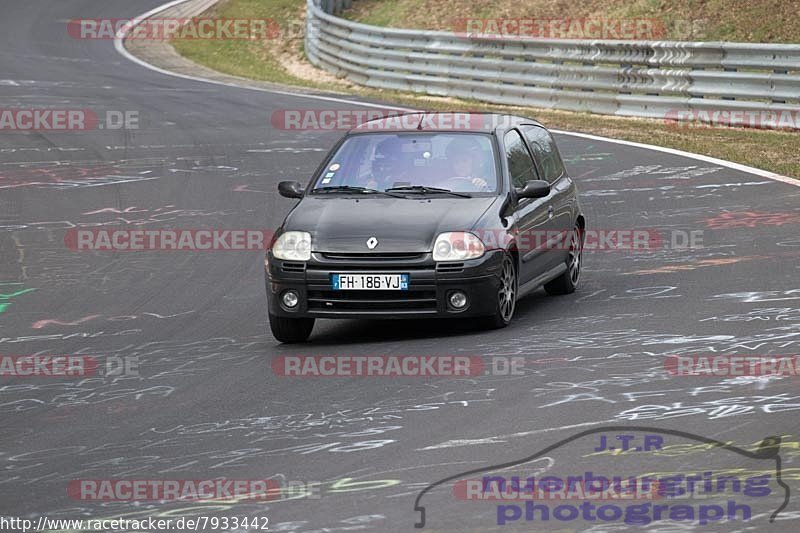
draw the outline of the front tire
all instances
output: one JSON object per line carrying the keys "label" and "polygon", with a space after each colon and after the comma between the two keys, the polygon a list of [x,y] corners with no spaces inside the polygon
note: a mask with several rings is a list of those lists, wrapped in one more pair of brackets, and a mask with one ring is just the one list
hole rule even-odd
{"label": "front tire", "polygon": [[506,254],[503,260],[500,277],[501,283],[497,296],[494,314],[485,318],[485,324],[487,328],[494,329],[504,328],[510,323],[513,318],[516,302],[518,283],[516,268],[511,254]]}
{"label": "front tire", "polygon": [[305,342],[312,332],[315,320],[314,318],[290,318],[274,315],[269,312],[269,322],[271,331],[274,337],[279,341],[283,343],[296,343]]}
{"label": "front tire", "polygon": [[567,266],[567,270],[558,277],[544,285],[545,291],[550,295],[563,295],[573,293],[578,286],[582,264],[582,253],[584,237],[582,229],[576,224],[570,234],[569,254],[566,260]]}

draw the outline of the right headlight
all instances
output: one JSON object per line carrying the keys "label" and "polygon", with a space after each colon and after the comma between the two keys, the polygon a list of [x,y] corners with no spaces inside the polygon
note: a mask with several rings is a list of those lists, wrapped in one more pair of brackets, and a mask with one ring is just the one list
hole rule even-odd
{"label": "right headlight", "polygon": [[307,261],[311,259],[311,234],[307,232],[295,231],[287,231],[280,235],[273,245],[272,250],[273,256],[281,260],[300,261]]}
{"label": "right headlight", "polygon": [[477,236],[472,233],[466,232],[447,232],[439,235],[435,241],[433,251],[433,257],[434,261],[460,261],[479,258],[485,254],[485,247],[482,241]]}

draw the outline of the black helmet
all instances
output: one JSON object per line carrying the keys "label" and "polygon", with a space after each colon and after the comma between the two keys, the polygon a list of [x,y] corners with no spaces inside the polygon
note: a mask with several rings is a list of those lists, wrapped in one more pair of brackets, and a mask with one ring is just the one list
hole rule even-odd
{"label": "black helmet", "polygon": [[376,146],[374,156],[372,162],[372,167],[373,175],[378,174],[385,174],[391,169],[396,168],[401,165],[402,160],[401,141],[398,137],[393,136],[379,142]]}

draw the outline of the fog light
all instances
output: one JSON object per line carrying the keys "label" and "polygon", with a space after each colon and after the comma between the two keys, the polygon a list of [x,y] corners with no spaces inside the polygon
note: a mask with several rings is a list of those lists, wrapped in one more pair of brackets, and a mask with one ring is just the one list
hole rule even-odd
{"label": "fog light", "polygon": [[282,297],[282,301],[285,307],[289,308],[293,308],[297,306],[299,302],[299,297],[296,291],[292,290],[288,290],[283,293]]}
{"label": "fog light", "polygon": [[467,303],[467,296],[463,292],[457,291],[450,294],[449,298],[449,302],[451,306],[455,309],[461,309],[465,307]]}

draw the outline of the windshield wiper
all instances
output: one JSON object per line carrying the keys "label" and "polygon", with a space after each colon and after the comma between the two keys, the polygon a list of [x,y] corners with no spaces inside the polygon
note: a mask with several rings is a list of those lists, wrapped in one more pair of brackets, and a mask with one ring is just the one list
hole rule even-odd
{"label": "windshield wiper", "polygon": [[312,189],[311,193],[336,193],[341,192],[348,193],[371,194],[381,194],[402,199],[402,195],[393,194],[375,189],[357,186],[339,185],[341,186],[331,186]]}
{"label": "windshield wiper", "polygon": [[427,193],[441,193],[466,198],[472,198],[471,194],[457,192],[442,188],[430,187],[419,185],[407,185],[405,186],[391,187],[386,191],[394,191],[413,192],[426,194]]}

